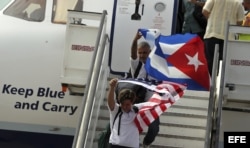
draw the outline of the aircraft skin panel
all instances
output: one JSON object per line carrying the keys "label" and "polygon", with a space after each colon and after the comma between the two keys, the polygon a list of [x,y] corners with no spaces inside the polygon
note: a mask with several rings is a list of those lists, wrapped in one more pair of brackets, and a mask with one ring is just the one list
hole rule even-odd
{"label": "aircraft skin panel", "polygon": [[[51,19],[47,18],[41,22],[26,21],[21,19],[5,15],[1,11],[0,18],[0,67],[1,71],[0,78],[0,123],[27,124],[49,127],[63,127],[74,128],[76,127],[80,110],[80,106],[82,101],[83,96],[73,96],[68,93],[70,92],[63,93],[62,91],[60,79],[62,69],[62,65],[65,40],[65,33],[66,25],[51,23]],[[46,18],[51,16],[52,0],[48,0]],[[0,124],[0,127],[12,129],[11,127],[1,126],[3,124]],[[61,133],[55,131],[53,133]]]}

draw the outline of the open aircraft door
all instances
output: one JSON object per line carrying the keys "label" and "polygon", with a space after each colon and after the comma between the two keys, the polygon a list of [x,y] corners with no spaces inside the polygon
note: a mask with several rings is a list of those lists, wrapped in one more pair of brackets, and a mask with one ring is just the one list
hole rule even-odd
{"label": "open aircraft door", "polygon": [[139,28],[152,29],[159,29],[163,35],[170,35],[174,33],[175,29],[177,18],[173,16],[177,16],[178,6],[179,0],[159,0],[155,1],[149,0],[115,0],[114,5],[112,23],[111,34],[110,55],[109,64],[111,69],[111,73],[114,74],[122,75],[123,73],[128,71],[129,67],[130,48],[131,48],[132,41],[136,33]]}
{"label": "open aircraft door", "polygon": [[[68,88],[71,95],[84,95],[84,89],[86,86],[87,81],[94,52],[99,47],[99,42],[104,36],[106,28],[106,19],[101,18],[103,17],[102,13],[98,13],[81,11],[72,11],[68,10],[68,18],[66,31],[65,46],[62,71],[61,78],[61,82],[63,91],[66,91]],[[101,33],[100,30],[105,30]],[[101,39],[98,38],[102,37]]]}

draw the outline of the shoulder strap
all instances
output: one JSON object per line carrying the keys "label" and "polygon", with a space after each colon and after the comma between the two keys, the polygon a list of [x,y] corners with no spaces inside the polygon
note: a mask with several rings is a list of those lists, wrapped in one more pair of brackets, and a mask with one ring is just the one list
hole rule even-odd
{"label": "shoulder strap", "polygon": [[117,119],[118,116],[121,111],[121,107],[119,107],[118,111],[115,116],[114,119],[112,127],[113,127],[114,124],[116,119]]}
{"label": "shoulder strap", "polygon": [[[134,73],[134,78],[138,78],[137,77],[139,74],[140,70],[142,66],[142,62],[140,60],[139,62]],[[131,68],[129,68],[129,72],[127,73],[125,73],[125,78],[132,78]]]}
{"label": "shoulder strap", "polygon": [[142,62],[140,60],[139,63],[136,69],[134,74],[134,78],[136,78],[139,74],[140,70],[142,66]]}
{"label": "shoulder strap", "polygon": [[[115,121],[117,119],[118,116],[119,115],[119,123],[118,123],[118,136],[120,134],[120,122],[121,122],[122,111],[121,111],[121,107],[119,107],[118,112],[116,114],[114,118],[113,125],[112,125],[112,128],[113,128]],[[120,114],[120,115],[119,114]]]}

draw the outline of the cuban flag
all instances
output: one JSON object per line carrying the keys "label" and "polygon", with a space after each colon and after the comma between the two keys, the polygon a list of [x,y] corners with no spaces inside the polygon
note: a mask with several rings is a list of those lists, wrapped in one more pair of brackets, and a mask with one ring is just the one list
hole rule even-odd
{"label": "cuban flag", "polygon": [[173,82],[165,81],[159,81],[143,79],[139,78],[140,79],[124,79],[118,80],[118,83],[131,83],[135,85],[139,85],[144,87],[153,92],[152,95],[147,102],[141,103],[139,105],[139,110],[137,115],[134,120],[135,123],[140,133],[147,127],[156,119],[169,108],[184,95],[184,91],[186,90],[186,86],[184,85]]}
{"label": "cuban flag", "polygon": [[[175,82],[187,85],[187,89],[192,90],[209,91],[210,87],[210,75],[209,75],[207,63],[204,52],[204,46],[203,42],[198,35],[194,34],[178,34],[169,36],[165,36],[158,33],[155,36],[155,45],[150,54],[146,62],[145,67],[146,70],[149,75],[159,80],[163,80]],[[150,30],[144,29],[139,29],[139,30],[147,41],[147,33],[151,36],[155,33]]]}

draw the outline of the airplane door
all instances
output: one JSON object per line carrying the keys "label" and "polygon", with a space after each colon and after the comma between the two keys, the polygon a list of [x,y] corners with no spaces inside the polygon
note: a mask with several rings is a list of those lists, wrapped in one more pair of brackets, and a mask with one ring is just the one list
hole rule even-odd
{"label": "airplane door", "polygon": [[114,5],[112,23],[111,33],[110,52],[110,56],[109,63],[112,74],[121,74],[128,71],[130,62],[129,63],[130,52],[130,48],[134,37],[136,33],[139,28],[152,29],[160,29],[161,33],[165,35],[169,35],[173,34],[175,29],[176,23],[176,18],[178,9],[178,0],[160,0],[156,1],[150,0],[115,0]]}

